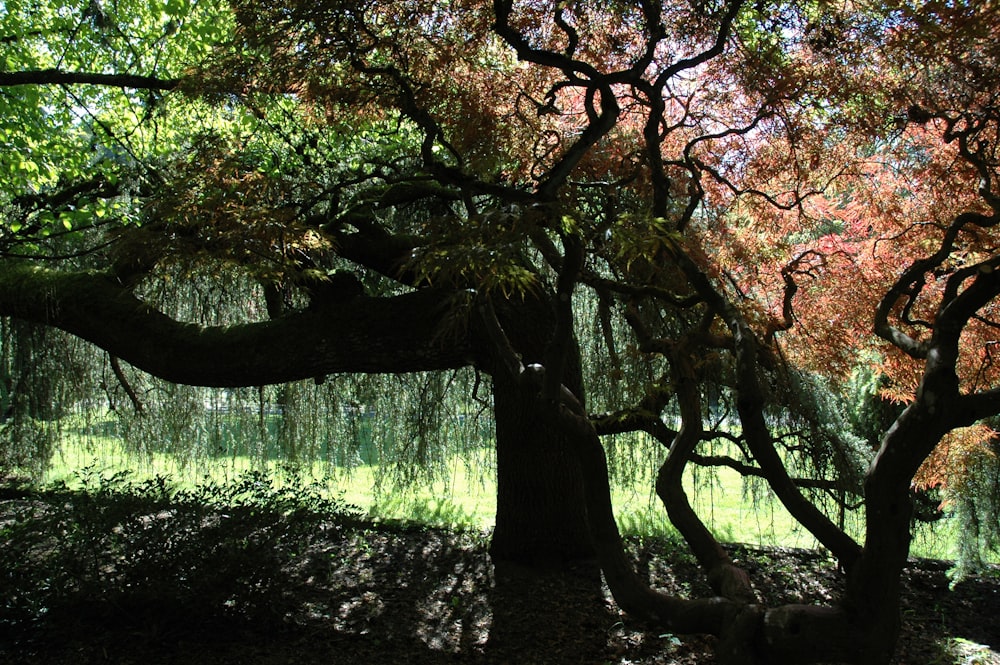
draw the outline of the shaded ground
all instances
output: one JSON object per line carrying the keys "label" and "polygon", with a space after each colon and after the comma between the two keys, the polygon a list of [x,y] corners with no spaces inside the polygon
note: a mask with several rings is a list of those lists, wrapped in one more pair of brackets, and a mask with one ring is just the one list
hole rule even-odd
{"label": "shaded ground", "polygon": [[[143,504],[121,509],[97,508],[77,497],[39,501],[22,497],[0,503],[0,532],[4,567],[0,595],[0,663],[65,664],[108,663],[164,664],[461,663],[489,665],[532,663],[637,665],[711,663],[711,639],[650,632],[620,613],[584,570],[575,575],[540,577],[515,569],[495,573],[487,555],[485,535],[419,528],[323,521],[319,515],[241,505],[224,512],[193,511]],[[904,606],[905,631],[897,662],[909,665],[1000,663],[1000,574],[976,577],[949,591],[945,563],[918,560],[907,570]],[[768,603],[822,602],[836,596],[842,581],[834,563],[816,551],[733,549]],[[659,588],[690,595],[704,591],[697,569],[676,543],[648,540],[629,543],[638,565]],[[89,526],[66,516],[81,512],[102,517]]]}

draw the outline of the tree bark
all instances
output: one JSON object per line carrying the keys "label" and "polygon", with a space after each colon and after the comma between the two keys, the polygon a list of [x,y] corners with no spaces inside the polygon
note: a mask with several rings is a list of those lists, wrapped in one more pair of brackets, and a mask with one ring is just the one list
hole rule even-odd
{"label": "tree bark", "polygon": [[[491,554],[495,561],[510,561],[534,567],[557,568],[596,562],[589,532],[581,471],[572,446],[565,433],[539,414],[536,393],[526,389],[517,378],[497,368],[495,361],[490,371],[494,379],[494,403],[496,426],[498,504]],[[505,330],[527,364],[542,362],[555,326],[553,310],[545,299],[527,295],[523,298],[499,303]],[[572,343],[565,360],[565,381],[582,391],[581,363],[578,348]]]}
{"label": "tree bark", "polygon": [[497,513],[490,553],[495,562],[507,561],[542,569],[561,569],[595,560],[587,523],[582,482],[579,466],[564,436],[539,416],[534,404],[535,395],[527,394],[501,372],[494,377],[494,403],[496,424],[497,478]]}
{"label": "tree bark", "polygon": [[222,327],[208,327],[176,321],[144,303],[109,275],[97,272],[60,272],[23,264],[6,266],[0,272],[0,314],[58,327],[91,342],[144,371],[174,383],[216,387],[257,386],[310,378],[341,372],[372,373],[394,373],[456,368],[476,364],[476,352],[470,336],[447,323],[457,296],[454,292],[427,289],[385,298],[360,297],[333,306],[293,313],[273,320]]}

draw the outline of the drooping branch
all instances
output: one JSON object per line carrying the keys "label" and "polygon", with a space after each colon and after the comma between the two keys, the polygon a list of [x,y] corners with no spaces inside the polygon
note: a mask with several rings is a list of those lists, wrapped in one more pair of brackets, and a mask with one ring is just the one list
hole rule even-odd
{"label": "drooping branch", "polygon": [[119,360],[116,356],[112,355],[109,357],[112,370],[116,378],[131,402],[137,414],[142,414],[145,410],[143,404],[125,374]]}
{"label": "drooping branch", "polygon": [[702,301],[701,297],[694,293],[686,295],[679,295],[665,288],[647,284],[638,285],[616,280],[609,279],[585,268],[582,272],[580,281],[591,286],[596,290],[621,295],[632,299],[651,298],[662,301],[678,309],[685,309],[693,307]]}
{"label": "drooping branch", "polygon": [[783,293],[781,317],[775,319],[767,325],[767,330],[764,336],[765,342],[770,343],[776,333],[789,330],[794,324],[794,313],[793,300],[799,289],[799,285],[795,279],[795,275],[812,275],[812,270],[800,268],[803,262],[813,257],[817,257],[822,264],[826,257],[813,250],[808,250],[799,254],[781,269],[781,274],[785,285]]}
{"label": "drooping branch", "polygon": [[753,603],[755,596],[747,574],[735,566],[726,552],[707,528],[691,506],[683,486],[683,474],[688,461],[701,441],[703,431],[701,395],[687,344],[682,342],[671,356],[672,375],[680,408],[682,425],[670,446],[667,458],[659,469],[656,482],[656,491],[668,513],[671,522],[683,536],[706,573],[714,591],[721,596],[734,600]]}
{"label": "drooping branch", "polygon": [[111,181],[104,174],[99,174],[90,178],[69,184],[54,191],[24,193],[14,197],[12,202],[18,207],[29,211],[48,210],[56,210],[74,202],[83,197],[110,198],[121,194],[121,186]]}
{"label": "drooping branch", "polygon": [[755,334],[741,313],[711,282],[707,276],[680,246],[673,249],[677,260],[693,287],[705,300],[713,312],[723,320],[731,334],[735,358],[737,409],[743,429],[743,436],[775,494],[796,520],[804,526],[848,568],[858,559],[862,550],[856,542],[802,495],[786,468],[776,449],[765,418],[764,392],[758,377],[761,353]]}
{"label": "drooping branch", "polygon": [[[51,191],[25,193],[13,197],[12,203],[19,210],[11,213],[19,218],[22,226],[14,233],[6,226],[0,229],[0,249],[5,250],[22,242],[35,243],[38,239],[38,235],[43,234],[45,238],[52,238],[61,233],[45,227],[34,213],[44,210],[58,214],[71,206],[78,205],[81,199],[109,199],[122,195],[120,184],[110,181],[105,175],[98,175],[87,179],[71,183]],[[67,257],[83,255],[88,250],[77,250]],[[92,228],[109,222],[97,220],[90,224]],[[71,230],[79,232],[82,227],[76,226]],[[9,256],[11,252],[4,252]]]}

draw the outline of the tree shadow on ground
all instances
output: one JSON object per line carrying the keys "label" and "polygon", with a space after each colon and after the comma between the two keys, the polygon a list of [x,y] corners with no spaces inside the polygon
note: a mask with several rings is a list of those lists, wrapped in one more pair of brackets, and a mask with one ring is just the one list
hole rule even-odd
{"label": "tree shadow on ground", "polygon": [[[0,583],[0,597],[9,599],[0,608],[0,663],[44,665],[101,663],[269,664],[466,663],[471,665],[611,663],[645,665],[711,663],[712,638],[676,636],[649,631],[620,614],[591,568],[571,574],[540,574],[513,566],[494,567],[488,557],[485,534],[359,523],[349,528],[317,528],[306,541],[273,540],[277,553],[252,577],[234,575],[237,566],[216,561],[216,578],[201,570],[196,593],[172,594],[170,578],[148,587],[92,588],[89,595],[67,594],[31,616],[10,611],[13,595],[28,592],[9,576]],[[960,662],[942,659],[941,640],[956,637],[998,649],[1000,631],[993,618],[1000,612],[1000,581],[995,575],[970,579],[949,592],[944,563],[917,562],[907,571],[904,604],[904,633],[897,661],[901,664]],[[744,565],[769,604],[829,601],[839,593],[842,581],[834,562],[817,552],[793,550],[760,550],[732,547],[733,558]],[[697,595],[705,588],[696,566],[673,545],[649,539],[629,545],[638,567],[655,586],[683,595]],[[108,561],[93,562],[98,570],[114,570],[139,552],[116,551]],[[216,549],[205,539],[206,561],[190,561],[191,572],[211,564],[212,551],[233,552],[240,548]],[[184,577],[184,568],[163,573]]]}

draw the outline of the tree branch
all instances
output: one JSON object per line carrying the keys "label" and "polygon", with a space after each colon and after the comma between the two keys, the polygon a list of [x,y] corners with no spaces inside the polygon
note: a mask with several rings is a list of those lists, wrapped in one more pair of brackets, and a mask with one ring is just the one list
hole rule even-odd
{"label": "tree branch", "polygon": [[968,426],[988,417],[1000,414],[1000,387],[990,390],[962,396],[957,401],[955,412],[958,427]]}
{"label": "tree branch", "polygon": [[455,304],[455,292],[428,289],[386,298],[357,297],[334,307],[300,312],[269,321],[221,327],[207,327],[176,321],[136,298],[119,281],[105,273],[91,271],[63,272],[19,263],[0,269],[0,314],[56,326],[93,343],[134,366],[169,381],[185,384],[222,387],[267,385],[340,372],[384,373],[456,368],[474,364],[477,359],[472,340],[464,331],[448,326],[448,313]]}
{"label": "tree branch", "polygon": [[683,536],[706,573],[714,591],[722,597],[749,603],[755,602],[755,595],[746,572],[735,566],[730,558],[691,506],[683,486],[683,473],[687,463],[703,437],[701,393],[689,353],[690,347],[686,340],[679,344],[671,358],[671,368],[683,424],[670,446],[668,456],[658,471],[655,488],[673,524]]}
{"label": "tree branch", "polygon": [[118,358],[113,355],[109,355],[110,365],[115,376],[119,383],[126,393],[134,407],[136,413],[143,414],[145,410],[142,403],[137,394],[125,375]]}
{"label": "tree branch", "polygon": [[800,493],[774,446],[770,430],[764,416],[764,391],[757,374],[760,354],[755,334],[740,311],[721,293],[712,284],[708,277],[680,247],[676,246],[674,251],[677,261],[696,291],[700,293],[713,311],[724,321],[732,336],[734,348],[737,398],[737,408],[743,428],[743,435],[754,457],[760,465],[773,491],[792,516],[804,526],[849,569],[862,553],[857,543]]}
{"label": "tree branch", "polygon": [[[717,455],[707,456],[694,453],[690,457],[690,462],[705,467],[723,467],[732,469],[743,476],[766,477],[762,469],[745,463],[728,456],[721,456]],[[840,485],[835,480],[804,478],[792,478],[795,485],[801,488],[811,488],[829,491],[841,489]]]}
{"label": "tree branch", "polygon": [[901,299],[906,299],[905,310],[916,299],[922,289],[926,274],[941,264],[950,256],[959,233],[967,224],[987,228],[995,226],[1000,222],[1000,215],[996,214],[989,216],[973,212],[966,212],[958,215],[945,231],[938,250],[932,255],[916,260],[904,271],[882,299],[876,311],[874,327],[874,333],[915,359],[926,359],[929,348],[928,342],[920,342],[889,322],[890,315]]}
{"label": "tree branch", "polygon": [[9,87],[23,85],[96,85],[136,89],[161,90],[173,90],[180,84],[180,79],[161,79],[156,77],[126,74],[108,74],[85,72],[68,72],[57,69],[45,69],[43,70],[29,70],[13,72],[0,72],[0,87]]}

